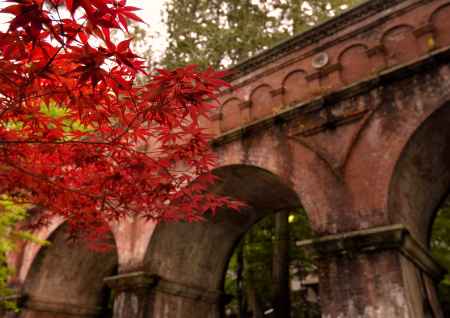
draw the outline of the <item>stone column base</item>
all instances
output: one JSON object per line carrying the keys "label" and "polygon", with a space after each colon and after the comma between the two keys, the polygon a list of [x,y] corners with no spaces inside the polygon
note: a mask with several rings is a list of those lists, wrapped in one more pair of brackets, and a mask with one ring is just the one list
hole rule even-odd
{"label": "stone column base", "polygon": [[224,294],[220,291],[212,291],[164,279],[155,275],[144,272],[135,272],[106,278],[105,283],[115,291],[114,314],[114,318],[129,318],[172,317],[191,317],[196,314],[203,317],[218,317],[218,313],[217,309],[220,302],[224,301]]}
{"label": "stone column base", "polygon": [[433,283],[440,280],[445,273],[445,269],[434,260],[428,250],[414,239],[408,230],[404,225],[393,225],[327,236],[301,242],[297,245],[301,248],[305,248],[316,255],[319,269],[320,281],[320,294],[323,318],[407,318],[444,317],[436,301]]}

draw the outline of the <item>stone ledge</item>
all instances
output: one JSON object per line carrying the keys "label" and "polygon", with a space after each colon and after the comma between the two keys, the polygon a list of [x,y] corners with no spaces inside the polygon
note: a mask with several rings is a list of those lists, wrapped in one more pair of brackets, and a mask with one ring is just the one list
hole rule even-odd
{"label": "stone ledge", "polygon": [[285,94],[285,88],[283,87],[279,87],[281,88],[271,90],[270,93],[272,97],[281,96],[284,94]]}
{"label": "stone ledge", "polygon": [[372,47],[368,49],[367,49],[366,53],[368,57],[370,57],[374,56],[378,54],[384,54],[385,52],[385,48],[383,44],[379,44],[377,45]]}
{"label": "stone ledge", "polygon": [[242,109],[251,108],[252,104],[252,102],[250,101],[245,101],[239,104],[239,107],[242,111]]}
{"label": "stone ledge", "polygon": [[22,309],[34,311],[38,312],[42,312],[54,314],[60,314],[72,316],[76,316],[97,317],[102,311],[102,307],[92,306],[85,306],[77,304],[62,302],[56,302],[52,300],[44,298],[32,296],[25,293],[21,293],[20,291],[12,295],[0,297],[0,301],[8,301],[16,303],[17,307]]}
{"label": "stone ledge", "polygon": [[24,303],[23,308],[26,309],[39,312],[43,312],[55,314],[60,314],[78,316],[94,317],[98,317],[102,311],[102,307],[86,306],[77,304],[57,302],[52,301],[47,299],[24,295],[25,300]]}
{"label": "stone ledge", "polygon": [[213,304],[219,302],[224,295],[220,290],[207,290],[200,287],[187,285],[167,280],[157,275],[144,272],[133,272],[105,278],[104,281],[109,287],[119,292],[143,289],[149,290],[149,292],[160,293],[187,298]]}
{"label": "stone ledge", "polygon": [[332,64],[324,67],[310,74],[306,75],[305,79],[309,82],[314,80],[323,78],[334,72],[337,72],[341,70],[342,69],[342,65],[338,63],[334,64]]}
{"label": "stone ledge", "polygon": [[128,273],[104,278],[104,283],[109,287],[114,290],[121,291],[133,289],[146,288],[152,288],[158,284],[159,278],[157,275],[153,275],[145,272],[131,272],[133,273]]}
{"label": "stone ledge", "polygon": [[312,239],[299,242],[296,245],[310,250],[315,253],[320,257],[328,257],[336,255],[347,255],[349,256],[373,252],[379,250],[386,250],[393,249],[397,250],[422,270],[436,280],[441,280],[446,271],[440,264],[435,261],[427,249],[421,244],[413,238],[407,227],[401,224],[392,225],[357,231],[321,237],[316,239]]}
{"label": "stone ledge", "polygon": [[221,113],[218,111],[210,115],[210,119],[213,121],[220,120],[222,119],[222,113]]}
{"label": "stone ledge", "polygon": [[218,303],[224,295],[222,291],[216,290],[208,290],[198,287],[194,286],[190,286],[162,279],[161,279],[155,289],[155,291],[160,293],[187,298],[212,304]]}

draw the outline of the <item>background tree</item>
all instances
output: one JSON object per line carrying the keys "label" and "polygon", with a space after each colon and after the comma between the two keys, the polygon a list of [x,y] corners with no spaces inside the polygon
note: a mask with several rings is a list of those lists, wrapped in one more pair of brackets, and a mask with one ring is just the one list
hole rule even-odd
{"label": "background tree", "polygon": [[[296,246],[296,242],[313,236],[306,214],[303,209],[297,211],[283,212],[265,218],[255,225],[244,237],[230,260],[225,280],[225,292],[231,296],[231,302],[225,307],[229,317],[235,315],[239,317],[259,317],[265,312],[270,314],[263,317],[282,317],[311,318],[320,317],[320,313],[315,303],[308,302],[302,290],[290,291],[290,284],[294,282],[298,284],[310,275],[316,275],[311,255],[306,254]],[[293,305],[282,304],[289,307],[277,311],[279,295],[284,295],[280,290],[279,277],[273,274],[274,271],[287,271],[288,297]],[[280,236],[276,227],[276,217],[283,217],[283,213],[288,214],[288,223],[282,226],[288,226],[289,238]],[[289,258],[288,264],[279,265],[280,242],[284,250],[285,242],[287,245]],[[241,303],[244,308],[239,310]]]}
{"label": "background tree", "polygon": [[290,255],[289,250],[290,244],[289,218],[290,214],[289,211],[282,211],[275,214],[274,218],[274,235],[272,265],[272,284],[273,292],[272,303],[275,310],[275,317],[283,317],[288,318],[291,316],[290,289]]}
{"label": "background tree", "polygon": [[310,0],[306,1],[296,0],[228,0],[223,1],[213,0],[168,0],[166,7],[166,21],[169,37],[167,50],[161,64],[167,67],[174,67],[189,63],[197,64],[204,68],[210,65],[216,68],[234,64],[255,54],[296,33],[301,32],[361,1],[362,0]]}
{"label": "background tree", "polygon": [[438,212],[432,229],[431,242],[432,255],[447,269],[448,273],[440,283],[438,287],[438,294],[439,300],[443,308],[445,317],[450,316],[450,196]]}
{"label": "background tree", "polygon": [[30,242],[41,245],[47,245],[48,242],[39,239],[30,232],[22,227],[18,226],[19,223],[25,221],[28,215],[27,211],[30,209],[30,205],[23,205],[17,204],[5,195],[0,195],[0,315],[4,314],[3,310],[10,311],[18,311],[14,297],[14,291],[9,288],[9,278],[14,274],[14,270],[7,266],[8,258],[9,253],[14,252],[18,245],[26,242]]}

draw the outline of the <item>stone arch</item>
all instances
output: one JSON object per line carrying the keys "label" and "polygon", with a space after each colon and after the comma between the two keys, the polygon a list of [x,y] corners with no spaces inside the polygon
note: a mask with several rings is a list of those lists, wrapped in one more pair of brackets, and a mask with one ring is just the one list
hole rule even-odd
{"label": "stone arch", "polygon": [[416,39],[413,33],[414,29],[412,26],[404,24],[395,26],[389,29],[383,34],[381,42],[382,42],[385,52],[387,60],[388,66],[398,65],[412,60],[418,56],[418,48]]}
{"label": "stone arch", "polygon": [[[260,134],[254,135],[250,138],[243,138],[230,143],[221,145],[215,149],[218,159],[218,166],[224,166],[245,164],[259,167],[271,172],[272,174],[280,176],[296,190],[307,213],[311,226],[316,233],[327,234],[336,233],[337,228],[330,223],[337,222],[344,223],[342,215],[335,213],[335,204],[344,205],[346,196],[341,186],[342,182],[331,173],[325,161],[320,158],[312,147],[291,137],[279,127],[274,126],[265,130]],[[329,200],[330,195],[333,199]]]}
{"label": "stone arch", "polygon": [[227,131],[237,127],[241,124],[240,107],[242,101],[237,98],[233,97],[224,102],[221,107],[220,114],[221,118],[220,119],[220,128],[221,132]]}
{"label": "stone arch", "polygon": [[22,288],[22,292],[25,298],[24,308],[20,317],[32,318],[36,317],[43,318],[93,317],[95,316],[108,317],[106,309],[109,299],[108,291],[105,287],[103,279],[115,273],[117,266],[117,253],[112,234],[110,238],[110,244],[114,246],[106,252],[96,251],[89,247],[86,242],[78,241],[72,243],[68,242],[68,233],[65,224],[54,231],[48,239],[50,245],[41,249],[34,260],[31,268]]}
{"label": "stone arch", "polygon": [[[9,256],[10,260],[9,262],[11,267],[15,269],[14,277],[12,281],[13,285],[21,286],[27,277],[34,260],[41,249],[45,248],[40,245],[33,242],[23,242],[23,243],[20,249],[20,253],[15,253]],[[39,228],[33,232],[34,237],[40,240],[46,241],[64,222],[64,218],[53,218],[47,226]]]}
{"label": "stone arch", "polygon": [[237,212],[224,209],[218,212],[216,216],[201,223],[173,223],[159,224],[154,233],[144,263],[144,271],[161,276],[160,284],[154,296],[152,314],[158,317],[164,313],[167,317],[203,317],[208,318],[219,317],[219,313],[224,275],[229,259],[237,242],[256,222],[264,217],[277,211],[290,210],[300,206],[300,201],[296,193],[285,183],[281,177],[259,167],[241,164],[222,167],[215,170],[215,174],[220,177],[220,181],[213,190],[217,193],[231,196],[247,203],[246,207]]}
{"label": "stone arch", "polygon": [[[447,102],[424,120],[409,138],[398,160],[389,186],[388,211],[392,223],[400,223],[405,225],[424,250],[429,247],[432,225],[438,209],[450,190],[450,103]],[[413,261],[405,258],[401,262],[408,273],[407,284],[411,286],[408,290],[412,311],[420,313],[425,310],[429,313],[433,312],[433,317],[443,317],[440,306],[437,300],[437,295],[435,287],[437,277],[432,277],[429,273],[418,268]]]}
{"label": "stone arch", "polygon": [[284,90],[283,101],[283,105],[291,105],[303,101],[307,98],[309,94],[308,89],[308,82],[306,79],[306,71],[298,69],[291,72],[283,79],[282,86]]}
{"label": "stone arch", "polygon": [[436,39],[438,46],[445,46],[450,44],[450,32],[448,32],[450,29],[450,2],[441,6],[435,10],[432,14],[430,18],[430,22],[435,29],[435,33],[437,37]]}
{"label": "stone arch", "polygon": [[268,84],[261,84],[252,91],[250,95],[250,120],[253,121],[260,119],[273,113],[273,106],[278,106],[272,104],[272,97],[271,93],[272,89]]}
{"label": "stone arch", "polygon": [[346,48],[340,53],[338,57],[338,61],[342,67],[341,68],[341,80],[346,84],[352,83],[366,76],[370,73],[371,64],[367,53],[368,47],[364,44],[358,43],[350,46]]}
{"label": "stone arch", "polygon": [[425,119],[408,140],[396,164],[389,187],[388,210],[392,223],[401,223],[406,225],[413,234],[424,246],[428,245],[433,221],[438,208],[447,195],[450,189],[450,103],[447,102]]}

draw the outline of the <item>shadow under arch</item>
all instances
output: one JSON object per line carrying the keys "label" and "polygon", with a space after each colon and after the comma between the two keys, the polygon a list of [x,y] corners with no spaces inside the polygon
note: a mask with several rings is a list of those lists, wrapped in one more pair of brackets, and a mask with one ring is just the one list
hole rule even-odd
{"label": "shadow under arch", "polygon": [[107,308],[109,300],[109,290],[105,287],[103,279],[114,274],[117,270],[118,259],[116,247],[112,233],[108,239],[113,247],[105,252],[96,251],[87,246],[87,242],[79,241],[72,242],[68,241],[67,224],[63,224],[54,231],[47,240],[51,244],[40,249],[32,264],[23,286],[22,291],[25,297],[24,305],[19,317],[24,318],[58,318],[81,317],[110,317]]}
{"label": "shadow under arch", "polygon": [[144,271],[160,276],[163,283],[154,296],[152,314],[156,317],[162,316],[183,318],[192,317],[203,317],[207,318],[220,317],[220,298],[225,272],[234,248],[244,234],[257,222],[266,216],[279,211],[292,210],[301,206],[299,198],[295,192],[279,177],[266,170],[254,166],[244,165],[232,165],[216,169],[214,173],[221,179],[212,191],[235,198],[247,203],[247,207],[243,208],[238,212],[222,209],[213,217],[209,217],[205,222],[197,223],[180,222],[176,223],[162,223],[157,226],[149,245],[144,263]]}
{"label": "shadow under arch", "polygon": [[427,247],[429,241],[433,222],[438,209],[450,190],[450,103],[449,101],[435,111],[421,124],[410,138],[397,161],[393,175],[390,183],[388,201],[388,209],[392,223],[400,223],[405,224],[420,243]]}
{"label": "shadow under arch", "polygon": [[[400,223],[406,225],[414,238],[430,253],[430,245],[433,223],[439,209],[447,197],[450,189],[450,102],[447,102],[426,118],[409,139],[396,164],[389,190],[388,207],[391,223]],[[415,312],[424,312],[432,317],[443,317],[436,290],[437,280],[420,270],[411,262],[404,259],[403,263],[407,269],[405,279]]]}

